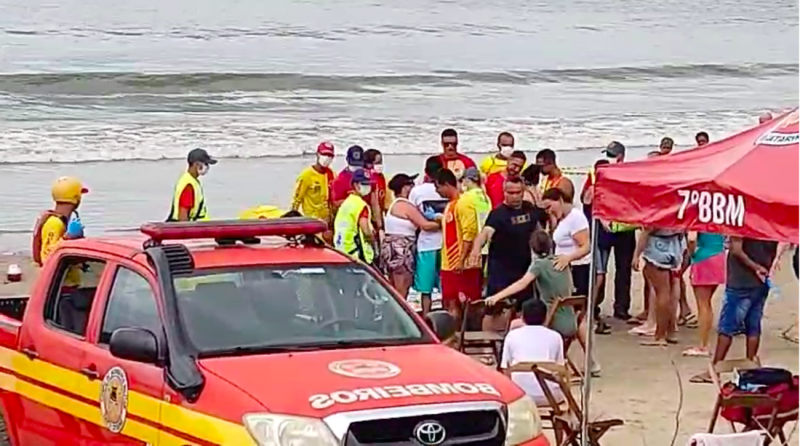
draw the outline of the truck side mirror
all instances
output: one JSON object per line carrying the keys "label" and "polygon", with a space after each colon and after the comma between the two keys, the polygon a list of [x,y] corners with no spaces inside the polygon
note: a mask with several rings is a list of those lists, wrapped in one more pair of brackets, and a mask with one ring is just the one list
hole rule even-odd
{"label": "truck side mirror", "polygon": [[158,360],[158,342],[155,334],[149,330],[142,328],[121,328],[114,331],[110,338],[109,345],[110,353],[115,357],[122,359],[150,364],[156,364]]}
{"label": "truck side mirror", "polygon": [[425,317],[426,322],[440,340],[446,341],[456,334],[456,320],[446,311],[439,310],[429,312]]}

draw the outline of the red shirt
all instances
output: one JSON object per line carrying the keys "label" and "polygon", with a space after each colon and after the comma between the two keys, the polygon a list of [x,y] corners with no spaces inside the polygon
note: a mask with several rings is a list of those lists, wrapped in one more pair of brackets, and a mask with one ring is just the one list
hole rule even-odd
{"label": "red shirt", "polygon": [[378,194],[378,199],[381,210],[385,212],[388,211],[387,196],[387,183],[384,175],[380,173],[371,172],[372,190]]}
{"label": "red shirt", "polygon": [[194,207],[195,202],[195,198],[192,184],[187,184],[184,188],[180,195],[179,200],[179,207],[184,208],[190,210]]}
{"label": "red shirt", "polygon": [[486,187],[486,193],[492,204],[492,208],[497,208],[504,200],[504,186],[505,176],[503,172],[495,172],[487,176],[485,187]]}
{"label": "red shirt", "polygon": [[444,154],[440,155],[439,159],[444,167],[449,170],[453,171],[459,179],[463,176],[464,171],[468,168],[473,167],[477,167],[474,161],[469,157],[460,153],[456,153],[456,158],[452,159],[447,159]]}
{"label": "red shirt", "polygon": [[331,201],[335,203],[340,202],[346,199],[348,195],[352,190],[352,180],[353,172],[346,167],[338,174],[331,184],[330,195]]}

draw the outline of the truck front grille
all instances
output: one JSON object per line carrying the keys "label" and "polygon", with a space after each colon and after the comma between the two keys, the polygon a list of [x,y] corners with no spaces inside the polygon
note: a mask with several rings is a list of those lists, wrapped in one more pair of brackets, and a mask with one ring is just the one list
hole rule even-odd
{"label": "truck front grille", "polygon": [[[351,423],[345,439],[345,446],[388,445],[412,445],[435,446],[462,445],[501,446],[505,440],[505,424],[498,410],[474,410],[476,411],[455,412],[369,420]],[[427,434],[416,435],[421,427],[428,427]],[[438,426],[444,429],[443,439],[440,439],[440,432]]]}

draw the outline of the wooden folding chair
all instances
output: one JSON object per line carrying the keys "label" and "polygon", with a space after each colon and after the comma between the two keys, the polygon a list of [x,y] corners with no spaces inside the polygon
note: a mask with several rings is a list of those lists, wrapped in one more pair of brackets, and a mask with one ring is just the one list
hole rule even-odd
{"label": "wooden folding chair", "polygon": [[[732,373],[736,370],[743,371],[761,367],[757,357],[755,361],[746,359],[723,360],[715,364],[709,364],[709,374],[711,379],[718,391],[711,420],[709,424],[708,433],[713,433],[718,419],[725,408],[744,408],[749,411],[765,408],[770,411],[768,415],[761,415],[753,417],[741,427],[742,431],[765,430],[769,435],[764,445],[769,445],[774,438],[778,438],[783,445],[787,443],[784,428],[787,423],[798,420],[798,414],[796,410],[790,413],[779,413],[780,397],[763,394],[746,394],[722,395],[723,384],[722,375]],[[728,419],[732,432],[738,432],[736,424]]]}
{"label": "wooden folding chair", "polygon": [[504,334],[492,331],[473,330],[469,330],[469,323],[471,319],[477,317],[478,321],[484,315],[485,304],[483,300],[477,300],[473,301],[465,301],[462,305],[462,318],[460,330],[458,336],[457,347],[458,351],[470,356],[481,358],[487,356],[487,349],[493,358],[495,367],[499,370],[500,366],[502,348],[502,344],[504,339]]}
{"label": "wooden folding chair", "polygon": [[[569,376],[570,372],[568,367],[561,363],[545,361],[538,362],[522,362],[501,370],[510,377],[512,373],[528,373],[535,377],[533,369],[534,366],[548,371],[561,377],[568,383],[570,379]],[[540,419],[544,422],[550,423],[542,427],[555,430],[554,416],[568,412],[567,402],[563,400],[559,402],[549,398],[545,395],[548,401],[548,405],[541,405],[537,403]]]}
{"label": "wooden folding chair", "polygon": [[[580,407],[571,392],[571,388],[566,378],[534,365],[532,369],[545,395],[552,407],[560,408],[558,399],[554,395],[552,387],[559,389],[567,404],[568,412],[554,413],[553,420],[557,446],[580,446],[581,426],[584,418]],[[611,428],[624,425],[624,421],[620,419],[608,419],[604,420],[589,421],[588,426],[589,437],[587,442],[592,446],[600,446],[599,442],[603,435]]]}
{"label": "wooden folding chair", "polygon": [[[587,299],[586,296],[573,296],[569,297],[561,297],[556,299],[549,307],[545,322],[545,326],[551,329],[556,312],[561,308],[572,308],[576,316],[576,327],[580,328],[581,321],[582,321]],[[583,373],[569,357],[568,353],[571,346],[577,339],[577,331],[575,336],[565,337],[563,341],[564,347],[564,356],[567,364],[576,378],[582,382],[583,378]]]}

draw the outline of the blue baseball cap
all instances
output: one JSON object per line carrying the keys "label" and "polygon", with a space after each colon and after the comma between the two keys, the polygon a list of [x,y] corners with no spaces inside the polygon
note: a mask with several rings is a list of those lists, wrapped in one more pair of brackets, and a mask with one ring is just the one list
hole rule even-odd
{"label": "blue baseball cap", "polygon": [[353,184],[369,185],[371,182],[369,177],[367,173],[364,169],[358,169],[353,172],[351,182]]}
{"label": "blue baseball cap", "polygon": [[362,147],[357,145],[355,145],[348,148],[346,157],[346,161],[349,166],[360,167],[364,167],[364,151]]}

